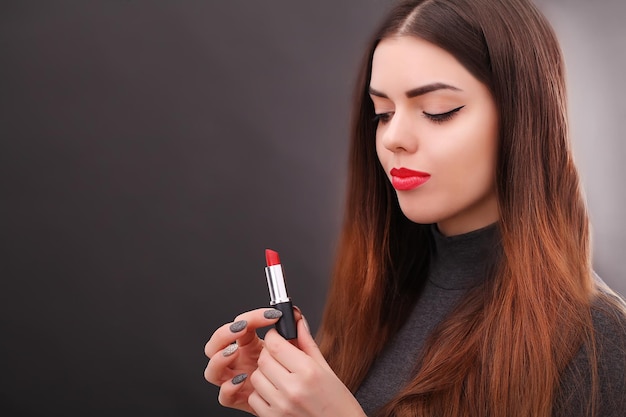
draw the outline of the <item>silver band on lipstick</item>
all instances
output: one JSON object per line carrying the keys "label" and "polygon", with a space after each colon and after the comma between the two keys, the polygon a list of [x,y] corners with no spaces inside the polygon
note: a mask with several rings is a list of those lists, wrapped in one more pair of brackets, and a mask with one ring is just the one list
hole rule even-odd
{"label": "silver band on lipstick", "polygon": [[281,303],[290,302],[291,300],[288,296],[282,268],[281,264],[265,267],[265,271],[270,295],[270,305],[275,305]]}

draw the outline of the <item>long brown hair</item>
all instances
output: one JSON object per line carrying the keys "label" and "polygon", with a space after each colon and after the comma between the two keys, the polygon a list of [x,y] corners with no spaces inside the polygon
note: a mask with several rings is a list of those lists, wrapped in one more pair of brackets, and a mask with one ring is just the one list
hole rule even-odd
{"label": "long brown hair", "polygon": [[[350,167],[346,211],[332,283],[318,338],[320,347],[334,370],[349,388],[356,391],[377,355],[409,314],[428,270],[429,246],[428,226],[415,224],[404,217],[376,154],[374,111],[368,92],[373,52],[381,39],[393,36],[415,36],[435,44],[455,56],[459,62],[490,89],[499,110],[500,141],[496,176],[502,246],[493,275],[480,287],[470,292],[428,339],[413,379],[378,415],[385,416],[550,416],[563,369],[584,343],[591,363],[596,364],[594,335],[590,306],[596,292],[591,270],[588,217],[568,141],[564,68],[558,42],[549,24],[528,0],[417,0],[400,3],[390,12],[371,42],[357,85],[350,155]],[[593,415],[598,382],[597,372],[592,364],[592,391],[587,410]]]}

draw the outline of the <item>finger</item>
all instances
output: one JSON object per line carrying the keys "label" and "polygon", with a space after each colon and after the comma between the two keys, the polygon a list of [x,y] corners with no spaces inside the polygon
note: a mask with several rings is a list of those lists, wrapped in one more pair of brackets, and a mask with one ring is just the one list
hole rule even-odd
{"label": "finger", "polygon": [[289,372],[297,373],[310,367],[311,362],[316,362],[304,352],[282,337],[275,329],[271,329],[266,335],[264,340],[265,346],[265,350],[279,363]]}
{"label": "finger", "polygon": [[210,360],[204,372],[204,376],[207,381],[218,386],[235,376],[235,371],[230,367],[236,359],[238,355],[238,345],[234,343],[214,355]]}
{"label": "finger", "polygon": [[269,404],[254,390],[248,397],[248,404],[255,414],[260,417],[271,416],[271,409]]}
{"label": "finger", "polygon": [[244,322],[248,324],[245,327],[245,332],[240,335],[237,340],[240,347],[243,347],[251,342],[259,339],[257,335],[256,330],[260,328],[267,327],[277,322],[283,314],[280,310],[273,308],[261,308],[255,310],[249,311],[241,314],[236,317],[233,324]]}
{"label": "finger", "polygon": [[[228,323],[218,328],[213,334],[205,346],[205,354],[210,360],[220,351],[226,347],[236,342],[237,338],[241,336],[243,331],[247,326],[247,322],[241,321]],[[238,328],[240,328],[239,331],[232,332]]]}
{"label": "finger", "polygon": [[330,367],[319,349],[319,348],[311,334],[308,324],[303,315],[302,319],[297,322],[297,327],[298,333],[297,342],[298,346],[302,351],[315,360],[315,362],[324,367],[330,370]]}
{"label": "finger", "polygon": [[300,308],[298,306],[294,305],[293,304],[294,316],[294,317],[296,321],[303,317],[303,315]]}
{"label": "finger", "polygon": [[268,326],[276,322],[280,317],[278,310],[270,308],[263,308],[246,312],[237,316],[233,322],[225,324],[215,331],[205,346],[205,355],[210,358],[227,346],[237,341],[240,347],[244,346],[257,338],[255,329]]}
{"label": "finger", "polygon": [[250,376],[250,383],[259,396],[268,404],[272,404],[282,395],[280,391],[264,373],[260,369],[256,369]]}
{"label": "finger", "polygon": [[[274,389],[280,391],[285,389],[290,373],[285,367],[274,358],[271,355],[265,348],[259,356],[257,363],[259,374],[263,376],[263,382],[267,381],[273,385]],[[253,380],[253,384],[257,389],[257,387]],[[268,398],[262,394],[263,398]],[[256,376],[257,372],[252,376]]]}
{"label": "finger", "polygon": [[221,384],[219,393],[218,398],[219,403],[224,406],[232,406],[236,405],[237,399],[240,391],[244,391],[247,383],[248,375],[244,373],[242,373],[234,376],[228,380]]}

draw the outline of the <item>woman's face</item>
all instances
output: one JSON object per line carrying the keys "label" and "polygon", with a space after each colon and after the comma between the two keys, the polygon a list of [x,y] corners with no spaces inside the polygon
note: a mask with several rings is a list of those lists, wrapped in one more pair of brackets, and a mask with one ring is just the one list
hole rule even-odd
{"label": "woman's face", "polygon": [[498,141],[498,119],[496,105],[487,87],[476,79],[448,52],[422,39],[410,36],[401,36],[383,39],[374,51],[370,84],[370,94],[378,121],[376,136],[376,147],[379,160],[396,191],[401,210],[411,221],[424,224],[437,223],[439,230],[446,235],[456,235],[480,228],[497,221],[499,215],[495,187],[495,175]]}

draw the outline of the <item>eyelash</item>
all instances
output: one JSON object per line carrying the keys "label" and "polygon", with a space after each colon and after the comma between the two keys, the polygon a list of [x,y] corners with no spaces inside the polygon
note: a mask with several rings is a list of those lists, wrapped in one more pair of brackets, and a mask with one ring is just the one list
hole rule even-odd
{"label": "eyelash", "polygon": [[[447,112],[438,114],[430,114],[426,112],[423,112],[423,116],[435,123],[443,123],[452,119],[459,110],[466,106],[461,106]],[[379,123],[387,123],[390,119],[392,112],[383,113],[375,114],[372,122]]]}
{"label": "eyelash", "polygon": [[431,114],[424,112],[423,113],[425,117],[432,121],[436,123],[442,123],[452,119],[458,111],[459,111],[465,106],[461,106],[449,111],[444,113],[436,114]]}
{"label": "eyelash", "polygon": [[386,112],[388,113],[381,113],[375,114],[372,120],[373,122],[377,124],[380,122],[384,123],[383,124],[388,122],[390,118],[391,112]]}

